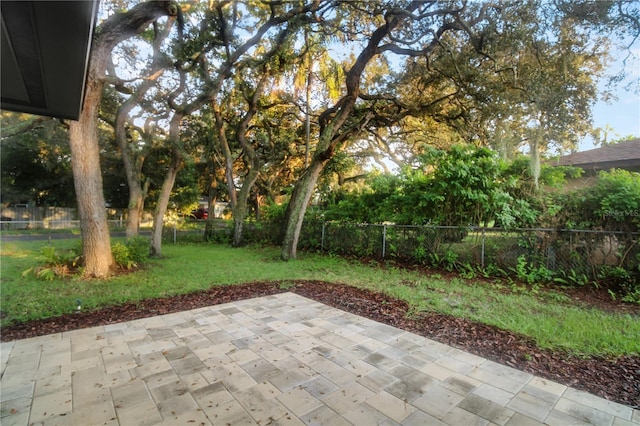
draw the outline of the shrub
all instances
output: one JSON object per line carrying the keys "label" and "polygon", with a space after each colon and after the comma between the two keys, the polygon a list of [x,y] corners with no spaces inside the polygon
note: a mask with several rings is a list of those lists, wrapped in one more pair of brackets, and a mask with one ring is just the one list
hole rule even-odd
{"label": "shrub", "polygon": [[131,259],[129,248],[125,244],[117,242],[112,245],[111,249],[113,258],[115,264],[125,269],[130,269],[135,266],[136,266],[136,262]]}
{"label": "shrub", "polygon": [[52,246],[45,246],[40,249],[41,255],[39,259],[42,264],[28,269],[23,272],[22,277],[33,273],[39,279],[50,280],[67,277],[78,270],[81,264],[82,258],[82,250],[77,248],[65,250],[57,250]]}
{"label": "shrub", "polygon": [[640,231],[640,173],[614,169],[609,172],[600,172],[593,187],[578,190],[568,194],[559,194],[553,202],[562,207],[563,216],[561,216],[559,226],[569,228],[596,229],[635,232]]}
{"label": "shrub", "polygon": [[117,242],[112,245],[111,249],[114,263],[120,267],[126,269],[130,269],[137,266],[145,261],[149,256],[149,242],[145,237],[136,236],[128,239],[123,243]]}
{"label": "shrub", "polygon": [[150,243],[148,239],[144,237],[139,236],[135,236],[130,238],[126,240],[125,245],[129,252],[129,259],[138,264],[142,263],[149,258],[149,251]]}

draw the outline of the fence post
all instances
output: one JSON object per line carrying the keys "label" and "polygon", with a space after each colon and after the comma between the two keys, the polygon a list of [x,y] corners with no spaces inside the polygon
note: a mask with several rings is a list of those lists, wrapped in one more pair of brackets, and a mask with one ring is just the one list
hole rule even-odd
{"label": "fence post", "polygon": [[324,251],[325,232],[325,223],[323,220],[322,224],[321,237],[321,251]]}
{"label": "fence post", "polygon": [[173,239],[174,244],[177,244],[177,219],[173,224]]}
{"label": "fence post", "polygon": [[484,269],[485,264],[485,260],[484,262],[485,256],[485,227],[482,227],[482,229],[481,236],[482,234],[481,241],[481,267],[483,267]]}
{"label": "fence post", "polygon": [[385,258],[386,252],[386,224],[383,224],[382,246],[382,258]]}

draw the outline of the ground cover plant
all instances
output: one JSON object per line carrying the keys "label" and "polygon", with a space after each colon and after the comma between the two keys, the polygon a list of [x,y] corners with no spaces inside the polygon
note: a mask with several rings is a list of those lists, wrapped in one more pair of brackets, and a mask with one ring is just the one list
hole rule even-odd
{"label": "ground cover plant", "polygon": [[[43,242],[10,242],[2,245],[2,340],[6,340],[153,315],[281,291],[295,291],[333,305],[408,329],[520,368],[632,405],[640,404],[640,306],[613,301],[606,297],[595,303],[583,293],[564,292],[512,283],[478,279],[467,280],[447,274],[399,268],[389,264],[367,263],[330,256],[306,253],[294,262],[280,262],[277,249],[266,247],[232,249],[224,245],[167,245],[164,260],[148,260],[143,267],[107,280],[81,280],[72,278],[41,280],[32,275],[21,276],[23,271],[35,265]],[[60,249],[72,247],[76,242],[66,240],[48,242]]]}

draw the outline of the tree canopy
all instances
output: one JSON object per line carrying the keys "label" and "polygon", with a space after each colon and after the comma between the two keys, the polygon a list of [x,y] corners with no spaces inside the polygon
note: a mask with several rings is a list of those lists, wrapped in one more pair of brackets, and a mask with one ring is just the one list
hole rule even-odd
{"label": "tree canopy", "polygon": [[[474,191],[475,183],[456,174],[465,172],[459,161],[480,171],[466,170],[485,191],[492,185],[498,162],[528,151],[535,188],[540,178],[541,158],[552,148],[572,150],[583,135],[593,133],[591,111],[611,47],[620,40],[631,53],[640,32],[640,9],[631,1],[530,0],[521,2],[418,1],[398,0],[377,1],[314,0],[309,2],[247,1],[184,2],[158,1],[136,4],[104,2],[107,15],[96,31],[85,107],[79,122],[70,123],[71,159],[89,274],[103,276],[111,262],[105,251],[103,180],[99,172],[98,123],[109,123],[114,143],[106,144],[122,162],[128,191],[129,235],[137,233],[136,217],[151,193],[158,198],[149,201],[155,208],[153,251],[160,255],[159,234],[175,183],[195,169],[207,172],[206,178],[184,177],[183,182],[204,182],[196,193],[209,193],[232,202],[237,245],[242,241],[242,223],[252,203],[256,212],[260,202],[288,202],[281,258],[293,258],[307,207],[318,194],[317,189],[361,181],[370,165],[424,166],[440,150],[457,146],[439,159],[452,163],[436,170],[444,181],[460,179],[459,194],[466,192],[479,222],[489,219],[488,201]],[[404,169],[405,186],[426,184],[433,201],[451,195],[414,169]],[[463,220],[453,210],[445,221],[458,224]],[[469,147],[486,147],[498,152],[474,151]]]}

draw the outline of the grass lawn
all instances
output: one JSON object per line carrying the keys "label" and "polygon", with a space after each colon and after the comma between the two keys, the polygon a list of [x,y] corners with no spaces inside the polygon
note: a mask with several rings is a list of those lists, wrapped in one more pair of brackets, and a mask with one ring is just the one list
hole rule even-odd
{"label": "grass lawn", "polygon": [[2,325],[69,313],[76,309],[77,300],[81,300],[83,309],[91,309],[149,298],[169,296],[217,286],[267,280],[283,283],[300,279],[328,281],[380,291],[409,302],[413,312],[435,311],[471,319],[529,336],[542,348],[562,349],[585,356],[640,355],[640,317],[627,314],[617,314],[577,305],[561,293],[544,291],[537,294],[503,283],[491,284],[479,281],[443,278],[437,274],[432,275],[395,268],[380,268],[329,256],[301,253],[299,259],[287,262],[279,261],[279,248],[251,248],[233,249],[219,244],[163,245],[164,259],[150,261],[143,270],[119,276],[108,281],[96,280],[84,281],[72,278],[49,281],[37,280],[32,274],[22,277],[22,272],[38,264],[40,248],[48,244],[61,248],[74,247],[75,240],[54,240],[50,242],[4,242],[1,249],[0,268]]}

